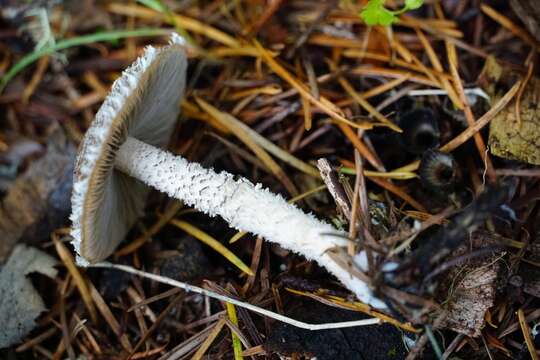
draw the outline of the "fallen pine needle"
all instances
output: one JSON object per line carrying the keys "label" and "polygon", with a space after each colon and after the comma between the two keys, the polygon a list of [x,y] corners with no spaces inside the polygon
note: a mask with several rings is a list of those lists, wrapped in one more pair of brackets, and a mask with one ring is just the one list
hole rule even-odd
{"label": "fallen pine needle", "polygon": [[449,152],[455,149],[467,141],[472,137],[491,121],[499,112],[505,108],[508,103],[512,100],[518,91],[521,85],[521,81],[517,81],[507,93],[501,98],[482,116],[471,126],[470,126],[465,130],[449,142],[440,148],[440,151],[445,152]]}
{"label": "fallen pine needle", "polygon": [[513,23],[510,19],[497,11],[493,8],[485,4],[480,4],[480,8],[485,14],[505,28],[512,32],[515,35],[520,38],[528,44],[534,47],[537,51],[540,50],[540,46],[538,43],[527,31]]}
{"label": "fallen pine needle", "polygon": [[535,349],[533,340],[531,336],[530,330],[525,319],[524,313],[522,309],[520,308],[517,312],[519,322],[522,332],[524,336],[525,342],[531,357],[531,359],[535,360],[539,359]]}
{"label": "fallen pine needle", "polygon": [[199,348],[192,358],[192,360],[198,360],[202,359],[202,358],[219,333],[220,333],[222,329],[225,324],[225,322],[224,318],[221,318],[216,324]]}
{"label": "fallen pine needle", "polygon": [[184,221],[172,219],[169,223],[181,229],[202,242],[209,246],[220,254],[245,273],[251,276],[254,275],[251,269],[240,259],[233,253],[218,241],[208,234],[200,229]]}
{"label": "fallen pine needle", "polygon": [[85,305],[90,315],[92,322],[97,323],[97,313],[90,293],[89,288],[85,280],[77,267],[71,254],[60,240],[57,233],[53,232],[52,237],[56,250],[60,258],[73,278],[73,279]]}
{"label": "fallen pine needle", "polygon": [[285,187],[291,195],[296,195],[297,191],[294,185],[279,165],[253,138],[252,133],[247,131],[244,127],[239,126],[239,122],[231,115],[221,111],[200,98],[196,98],[198,105],[206,112],[224,126],[228,128],[233,133],[252,150],[255,155],[268,167],[272,173]]}
{"label": "fallen pine needle", "polygon": [[379,121],[384,125],[393,130],[400,133],[403,131],[399,127],[378,111],[354,89],[352,85],[343,77],[339,77],[338,80],[340,84],[347,93],[363,108],[372,116]]}
{"label": "fallen pine needle", "polygon": [[211,117],[217,125],[221,127],[217,129],[225,128],[228,132],[232,132],[243,141],[245,139],[240,136],[240,133],[245,133],[257,144],[266,151],[293,167],[305,173],[314,177],[319,178],[319,173],[315,167],[302,161],[273,143],[231,115],[220,111],[203,100],[201,99],[197,99],[199,104]]}
{"label": "fallen pine needle", "polygon": [[101,295],[97,290],[92,283],[89,283],[90,293],[95,304],[98,310],[115,335],[116,335],[124,349],[130,352],[134,349],[133,348],[126,333],[123,330],[121,326],[114,316],[112,312]]}
{"label": "fallen pine needle", "polygon": [[106,262],[89,265],[92,268],[106,268],[119,270],[175,287],[183,289],[188,292],[197,293],[221,301],[227,302],[246,309],[261,315],[283,322],[296,327],[312,331],[321,330],[345,328],[379,324],[381,319],[372,318],[361,320],[319,324],[314,324],[303,322],[245,302],[224,296],[214,292],[166,277],[142,271],[126,265],[113,264]]}
{"label": "fallen pine needle", "polygon": [[209,25],[195,19],[185,16],[173,13],[168,20],[166,15],[152,9],[149,9],[142,6],[134,5],[127,5],[119,3],[113,3],[108,6],[108,10],[112,13],[127,16],[132,16],[143,19],[162,20],[168,21],[169,23],[174,22],[175,26],[182,28],[182,29],[203,35],[215,41],[234,48],[240,46],[239,42],[231,36]]}
{"label": "fallen pine needle", "polygon": [[333,104],[327,99],[321,96],[319,99],[315,98],[305,86],[297,80],[270,55],[259,43],[255,41],[255,46],[261,54],[262,58],[270,68],[274,72],[299,92],[301,96],[305,97],[308,100],[338,122],[342,122],[356,128],[371,129],[374,125],[366,123],[356,123],[349,120],[344,117],[342,111]]}
{"label": "fallen pine needle", "polygon": [[[234,355],[235,360],[241,360],[243,359],[242,350],[242,345],[238,336],[232,331],[231,330],[231,335],[232,339]],[[236,310],[233,304],[227,303],[226,304],[226,308],[228,316],[231,322],[236,326],[238,326],[238,320]]]}

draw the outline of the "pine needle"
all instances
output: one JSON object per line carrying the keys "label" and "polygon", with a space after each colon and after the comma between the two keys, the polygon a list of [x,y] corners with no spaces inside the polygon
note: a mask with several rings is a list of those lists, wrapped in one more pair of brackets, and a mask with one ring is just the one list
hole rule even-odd
{"label": "pine needle", "polygon": [[[240,340],[238,336],[232,331],[231,330],[231,335],[232,339],[234,355],[235,360],[243,360],[242,351],[242,345]],[[226,308],[228,316],[231,322],[236,326],[238,326],[238,320],[236,310],[233,304],[227,303],[226,304]]]}
{"label": "pine needle", "polygon": [[251,269],[240,259],[233,253],[214,238],[202,230],[184,221],[173,219],[169,223],[181,229],[202,242],[209,246],[220,254],[245,273],[251,276],[254,275]]}

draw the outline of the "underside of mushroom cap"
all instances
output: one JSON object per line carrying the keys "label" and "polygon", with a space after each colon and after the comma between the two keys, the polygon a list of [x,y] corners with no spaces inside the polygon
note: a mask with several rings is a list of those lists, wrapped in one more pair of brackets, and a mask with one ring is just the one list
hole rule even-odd
{"label": "underside of mushroom cap", "polygon": [[81,265],[98,262],[109,256],[123,239],[133,224],[142,213],[148,189],[140,182],[114,169],[114,164],[116,152],[129,136],[156,147],[165,147],[168,143],[178,116],[185,85],[187,62],[184,47],[184,39],[176,34],[172,34],[169,45],[158,49],[148,46],[142,55],[114,82],[111,91],[97,113],[83,140],[75,166],[71,216],[73,244],[78,255],[77,262]]}

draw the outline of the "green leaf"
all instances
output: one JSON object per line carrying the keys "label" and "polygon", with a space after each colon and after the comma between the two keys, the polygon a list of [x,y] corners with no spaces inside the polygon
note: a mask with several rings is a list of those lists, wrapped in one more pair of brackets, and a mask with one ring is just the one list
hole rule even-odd
{"label": "green leaf", "polygon": [[406,0],[405,3],[405,8],[409,9],[407,10],[412,10],[420,8],[423,5],[424,1],[425,0]]}
{"label": "green leaf", "polygon": [[360,15],[366,24],[371,26],[374,25],[391,25],[396,19],[393,13],[384,7],[384,0],[370,0],[361,12]]}
{"label": "green leaf", "polygon": [[138,0],[138,2],[149,8],[150,8],[161,13],[165,13],[167,10],[167,8],[158,0]]}

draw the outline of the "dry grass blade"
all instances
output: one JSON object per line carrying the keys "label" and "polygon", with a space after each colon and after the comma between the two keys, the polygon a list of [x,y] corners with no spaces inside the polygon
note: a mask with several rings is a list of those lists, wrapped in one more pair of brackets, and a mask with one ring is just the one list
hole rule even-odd
{"label": "dry grass blade", "polygon": [[238,231],[235,235],[233,235],[229,241],[229,244],[235,243],[236,242],[242,238],[246,235],[247,235],[247,232],[242,231]]}
{"label": "dry grass blade", "polygon": [[[445,26],[434,26],[432,21],[425,21],[426,19],[412,17],[405,14],[401,14],[399,25],[408,26],[414,28],[420,28],[428,33],[437,35],[441,37],[462,38],[464,33],[457,29]],[[446,21],[443,19],[437,19],[439,20],[435,23],[440,25],[440,21]]]}
{"label": "dry grass blade", "polygon": [[312,195],[325,189],[326,187],[326,185],[321,185],[319,186],[314,188],[296,196],[287,201],[292,204],[297,202]]}
{"label": "dry grass blade", "polygon": [[309,101],[309,99],[304,96],[301,96],[302,106],[303,106],[304,118],[304,127],[306,131],[307,131],[311,130],[312,124],[312,117],[311,104]]}
{"label": "dry grass blade", "polygon": [[257,58],[260,57],[260,53],[255,47],[249,46],[241,46],[239,47],[233,47],[235,48],[227,47],[220,47],[212,48],[208,53],[217,58],[238,57],[253,57]]}
{"label": "dry grass blade", "polygon": [[[397,180],[408,180],[413,179],[418,177],[414,172],[406,171],[397,171],[381,172],[366,170],[363,171],[364,176],[371,177],[377,177],[390,179]],[[356,173],[355,169],[349,166],[343,167],[340,168],[340,172],[346,174],[353,175],[357,174]],[[350,161],[342,159],[341,162],[349,165]]]}
{"label": "dry grass blade", "polygon": [[54,233],[53,232],[52,237],[57,253],[71,275],[87,309],[91,318],[92,322],[97,323],[97,315],[96,311],[90,292],[89,287],[79,270],[75,264],[73,257],[58,237],[58,234]]}
{"label": "dry grass blade", "polygon": [[126,312],[131,312],[138,308],[145,307],[149,304],[156,301],[175,295],[181,291],[182,290],[174,288],[169,290],[168,290],[160,294],[158,294],[149,298],[138,301],[137,303],[128,308]]}
{"label": "dry grass blade", "polygon": [[151,358],[154,355],[160,354],[166,348],[167,344],[165,344],[161,346],[150,350],[142,351],[144,352],[134,353],[130,358],[130,360],[145,359]]}
{"label": "dry grass blade", "polygon": [[[146,334],[148,331],[148,327],[144,318],[143,313],[143,307],[136,307],[133,311],[137,322],[140,334]],[[126,292],[132,303],[135,304],[143,300],[141,297],[133,287],[128,287]],[[152,348],[147,336],[144,342],[146,351]],[[153,315],[150,319],[150,321],[156,322],[155,314],[151,313]]]}
{"label": "dry grass blade", "polygon": [[187,357],[188,354],[194,352],[196,348],[200,346],[204,341],[207,337],[209,332],[214,328],[214,325],[211,325],[195,334],[176,346],[174,348],[157,359],[160,360],[176,360],[188,358]]}
{"label": "dry grass blade", "polygon": [[209,246],[220,254],[245,273],[251,276],[254,275],[250,268],[240,259],[233,253],[224,246],[218,241],[205,232],[194,226],[184,221],[174,219],[169,222],[173,225],[181,229],[202,242]]}
{"label": "dry grass blade", "polygon": [[415,63],[409,63],[405,61],[399,59],[395,59],[390,55],[370,52],[362,50],[354,49],[351,49],[343,51],[343,57],[366,59],[381,61],[388,63],[394,66],[398,66],[406,69],[414,71],[418,73],[422,72],[434,83],[438,83],[437,77],[450,80],[451,79],[451,75],[441,71],[435,69],[429,68],[425,65],[415,58]]}
{"label": "dry grass blade", "polygon": [[[205,36],[215,41],[231,47],[239,47],[240,43],[234,38],[223,32],[204,23],[189,17],[177,14],[173,14],[173,19],[176,25],[188,31],[191,31]],[[113,3],[108,5],[108,10],[112,13],[127,16],[131,16],[142,19],[154,21],[158,20],[167,21],[167,16],[151,9],[136,5],[129,5],[118,3]]]}
{"label": "dry grass blade", "polygon": [[30,339],[26,341],[15,349],[15,352],[22,352],[28,350],[44,341],[52,336],[57,333],[58,329],[56,327],[52,327],[47,330],[31,339]]}
{"label": "dry grass blade", "polygon": [[409,79],[409,75],[408,75],[401,78],[394,79],[380,85],[372,88],[360,94],[362,98],[366,99],[383,94],[390,91],[405,82]]}
{"label": "dry grass blade", "polygon": [[245,350],[244,349],[243,356],[256,356],[258,355],[263,356],[268,355],[265,350],[263,345],[258,345]]}

